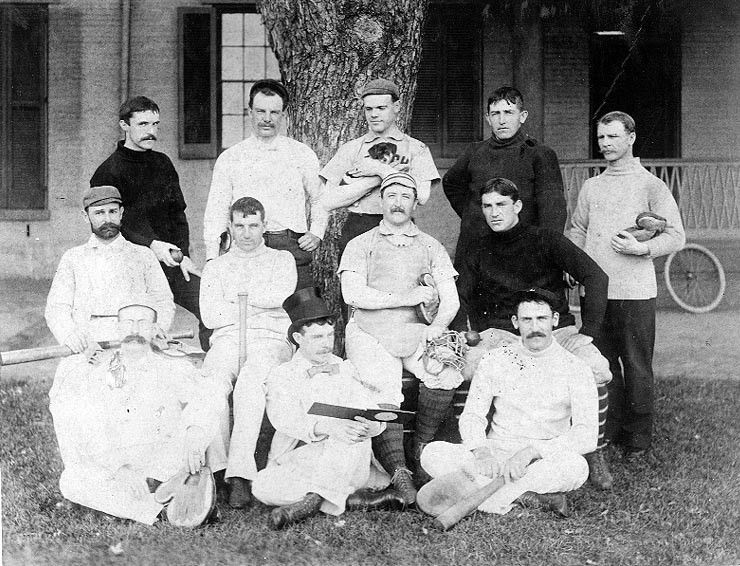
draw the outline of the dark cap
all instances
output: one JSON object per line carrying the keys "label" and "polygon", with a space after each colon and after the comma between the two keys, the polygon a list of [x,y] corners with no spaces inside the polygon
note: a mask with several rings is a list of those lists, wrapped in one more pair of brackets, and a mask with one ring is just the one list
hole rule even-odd
{"label": "dark cap", "polygon": [[335,317],[329,310],[324,300],[319,296],[318,289],[314,287],[300,289],[287,298],[281,305],[291,319],[291,324],[288,330],[288,339],[295,345],[292,335],[303,325],[310,321],[328,318],[333,320]]}
{"label": "dark cap", "polygon": [[398,86],[390,80],[380,78],[378,79],[374,79],[368,82],[364,87],[361,94],[362,98],[369,95],[391,95],[396,99],[400,98]]}
{"label": "dark cap", "polygon": [[530,288],[528,289],[516,291],[513,296],[516,306],[524,302],[545,302],[550,306],[553,312],[555,312],[559,302],[557,295],[551,292],[541,288]]}
{"label": "dark cap", "polygon": [[282,82],[272,79],[262,79],[254,83],[250,90],[250,106],[255,94],[262,89],[268,89],[276,93],[283,99],[284,107],[288,105],[289,97],[288,92],[285,86]]}
{"label": "dark cap", "polygon": [[116,187],[108,185],[104,185],[100,186],[92,187],[83,195],[83,208],[86,209],[91,206],[96,206],[114,202],[121,204],[122,200],[119,191]]}

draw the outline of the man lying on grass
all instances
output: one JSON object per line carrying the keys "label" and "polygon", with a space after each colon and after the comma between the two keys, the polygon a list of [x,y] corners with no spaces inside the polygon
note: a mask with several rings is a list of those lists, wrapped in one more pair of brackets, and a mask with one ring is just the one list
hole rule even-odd
{"label": "man lying on grass", "polygon": [[[207,464],[214,470],[224,469],[226,461],[211,461],[205,451],[218,436],[215,412],[209,400],[215,398],[214,392],[188,361],[173,359],[152,349],[152,340],[157,333],[156,311],[145,305],[130,305],[118,310],[118,326],[121,349],[97,361],[71,395],[57,395],[51,408],[64,466],[60,481],[60,492],[70,501],[115,516],[153,525],[168,500],[167,516],[172,523],[182,526],[194,526],[204,521],[214,505],[215,491],[211,471],[203,466]],[[178,490],[184,499],[173,493]]]}
{"label": "man lying on grass", "polygon": [[273,369],[268,380],[267,413],[276,430],[267,467],[258,473],[252,487],[254,496],[265,504],[278,506],[270,515],[271,528],[279,529],[307,518],[321,511],[333,515],[356,509],[401,509],[405,500],[393,489],[377,491],[390,483],[389,477],[372,464],[371,438],[380,434],[386,425],[359,417],[349,420],[308,414],[309,408],[316,402],[366,409],[374,406],[374,393],[359,380],[357,371],[351,362],[342,360],[332,353],[334,342],[334,321],[326,305],[313,288],[303,288],[282,303],[292,322],[288,332],[289,339],[299,347],[292,360]]}
{"label": "man lying on grass", "polygon": [[[532,289],[518,293],[516,316],[512,316],[512,323],[522,336],[517,342],[492,350],[483,357],[474,376],[459,425],[463,445],[440,442],[430,443],[422,453],[421,464],[435,479],[423,489],[434,491],[434,485],[450,485],[436,478],[461,470],[474,479],[469,487],[473,491],[499,477],[500,487],[477,508],[482,511],[505,515],[515,502],[523,506],[550,509],[563,517],[568,515],[567,501],[563,492],[575,490],[587,480],[589,469],[583,455],[595,450],[598,430],[598,398],[591,370],[586,363],[563,348],[553,337],[553,328],[557,326],[556,295],[542,289]],[[492,402],[495,409],[488,434],[488,415]],[[423,508],[421,491],[418,504]]]}

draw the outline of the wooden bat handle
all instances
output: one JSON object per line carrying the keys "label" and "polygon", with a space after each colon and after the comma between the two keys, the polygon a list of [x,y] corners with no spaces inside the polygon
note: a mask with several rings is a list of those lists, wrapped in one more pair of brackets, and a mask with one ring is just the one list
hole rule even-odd
{"label": "wooden bat handle", "polygon": [[473,512],[484,502],[504,485],[504,480],[502,476],[498,476],[487,484],[481,487],[464,498],[459,502],[453,505],[437,517],[434,522],[435,528],[445,531],[452,527],[465,517]]}
{"label": "wooden bat handle", "polygon": [[248,298],[248,292],[238,292],[239,308],[239,372],[247,359],[247,320]]}
{"label": "wooden bat handle", "polygon": [[[66,346],[60,344],[55,346],[41,347],[8,351],[0,353],[0,366],[14,365],[23,363],[68,356],[73,352]],[[181,339],[192,338],[195,333],[191,330],[171,334],[171,339]],[[102,341],[98,344],[104,349],[108,349],[120,346],[120,341]]]}

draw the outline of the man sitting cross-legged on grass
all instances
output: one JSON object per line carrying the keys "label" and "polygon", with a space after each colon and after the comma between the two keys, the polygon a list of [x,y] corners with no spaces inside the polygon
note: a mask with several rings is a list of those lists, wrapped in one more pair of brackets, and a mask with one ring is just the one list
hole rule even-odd
{"label": "man sitting cross-legged on grass", "polygon": [[[422,451],[421,464],[434,478],[462,469],[474,474],[476,483],[482,486],[498,476],[503,476],[503,485],[477,509],[504,515],[515,501],[523,506],[548,508],[563,516],[568,514],[567,501],[561,492],[575,490],[588,478],[588,464],[581,455],[593,451],[596,446],[598,423],[598,398],[591,370],[586,363],[563,348],[553,337],[553,329],[558,323],[556,295],[542,289],[531,289],[517,294],[517,314],[512,317],[512,323],[521,333],[519,340],[488,352],[478,365],[459,424],[463,444],[432,442]],[[495,409],[488,434],[488,415],[492,402]]]}
{"label": "man sitting cross-legged on grass", "polygon": [[271,512],[270,523],[273,528],[279,529],[316,514],[319,510],[332,515],[339,515],[347,509],[398,509],[404,506],[404,499],[395,490],[371,491],[362,488],[387,487],[390,479],[372,464],[372,448],[370,439],[383,431],[386,425],[359,417],[353,420],[311,415],[307,412],[315,402],[367,409],[373,406],[373,393],[364,386],[351,362],[342,360],[332,353],[334,341],[334,321],[324,302],[313,288],[304,288],[293,294],[282,304],[292,320],[288,338],[299,347],[292,360],[273,369],[268,380],[267,413],[276,430],[267,467],[258,473],[253,483],[253,495],[263,503],[280,506]]}
{"label": "man sitting cross-legged on grass", "polygon": [[[217,420],[212,402],[214,391],[189,362],[170,358],[153,350],[151,342],[157,331],[155,310],[145,305],[130,305],[118,310],[119,337],[122,341],[121,350],[103,358],[88,374],[72,396],[66,389],[55,399],[52,410],[58,440],[63,449],[64,470],[60,479],[60,489],[64,497],[74,502],[115,516],[153,525],[163,507],[149,490],[183,472],[198,473],[205,463],[216,472],[227,465],[222,451],[205,451],[212,442],[218,443]],[[204,493],[203,505],[208,506],[208,494]]]}
{"label": "man sitting cross-legged on grass", "polygon": [[[592,370],[599,393],[601,413],[598,448],[605,446],[603,434],[608,400],[606,384],[612,379],[609,364],[593,343],[599,331],[607,304],[608,277],[595,261],[560,233],[524,223],[520,217],[522,202],[517,186],[506,178],[492,178],[479,191],[481,209],[489,229],[488,235],[458,258],[459,279],[457,283],[461,307],[451,326],[456,330],[467,330],[468,319],[473,330],[481,332],[482,344],[467,351],[464,373],[469,379],[474,373],[477,362],[488,349],[517,340],[510,318],[516,313],[516,294],[518,290],[535,287],[546,289],[557,297],[554,309],[560,315],[554,337],[566,349],[586,362]],[[578,280],[585,290],[583,322],[580,331],[575,325],[576,319],[569,309],[562,272],[567,272]],[[590,466],[590,482],[602,489],[611,489],[613,481],[601,449],[585,456]]]}

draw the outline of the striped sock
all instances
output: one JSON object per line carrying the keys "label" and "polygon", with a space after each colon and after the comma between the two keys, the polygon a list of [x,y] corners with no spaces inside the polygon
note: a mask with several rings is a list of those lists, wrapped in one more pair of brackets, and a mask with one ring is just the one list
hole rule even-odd
{"label": "striped sock", "polygon": [[597,450],[605,448],[607,444],[605,437],[606,422],[609,403],[608,402],[608,389],[606,384],[597,386],[597,391],[599,402],[599,409],[598,413],[599,423],[598,433]]}
{"label": "striped sock", "polygon": [[384,432],[377,436],[372,438],[372,445],[375,456],[386,471],[392,475],[397,468],[406,468],[406,463],[403,442],[403,426],[399,424],[394,424],[388,423]]}

